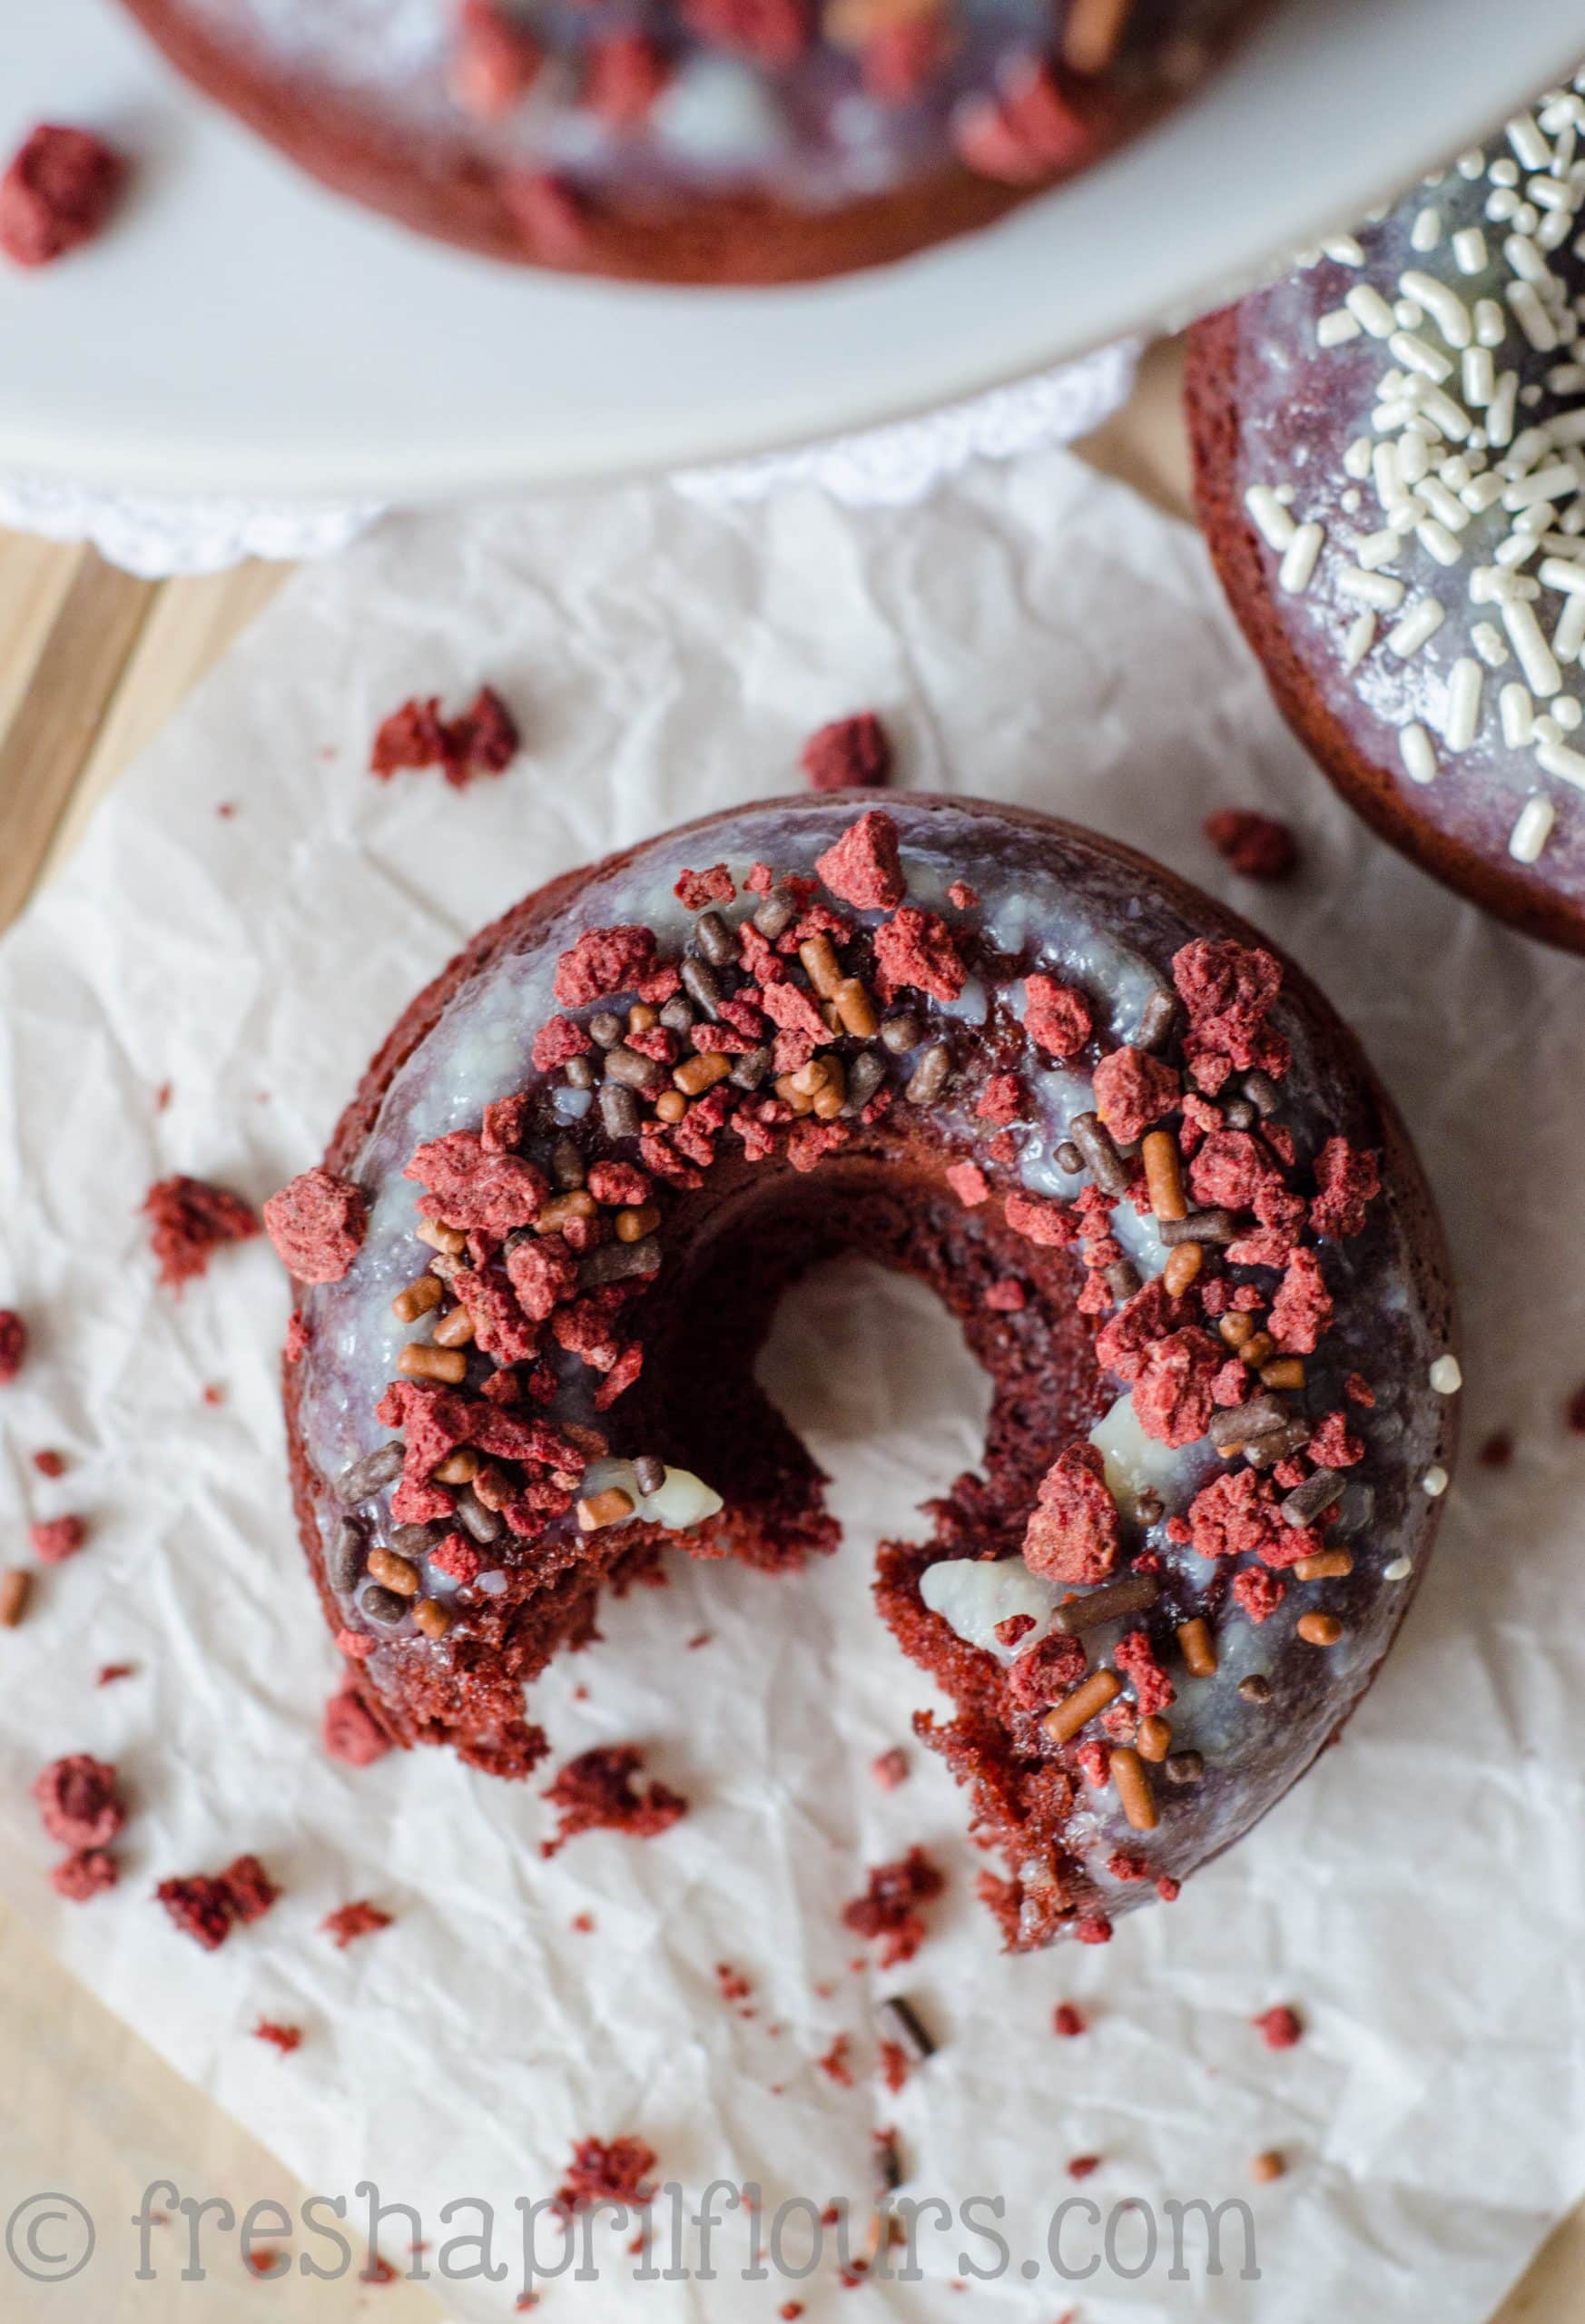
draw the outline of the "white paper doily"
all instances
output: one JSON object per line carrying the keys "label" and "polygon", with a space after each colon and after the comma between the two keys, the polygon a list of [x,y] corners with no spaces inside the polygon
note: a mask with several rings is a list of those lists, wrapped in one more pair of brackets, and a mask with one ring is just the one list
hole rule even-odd
{"label": "white paper doily", "polygon": [[[1130,340],[1036,377],[928,415],[785,453],[677,475],[676,487],[694,498],[719,502],[752,501],[795,485],[814,484],[846,507],[899,506],[919,501],[976,458],[999,459],[1075,440],[1097,428],[1126,401],[1133,381],[1139,344]],[[296,562],[339,553],[386,512],[378,503],[288,503],[103,493],[34,478],[0,476],[0,524],[61,541],[89,541],[112,563],[147,579],[217,572],[253,557]]]}

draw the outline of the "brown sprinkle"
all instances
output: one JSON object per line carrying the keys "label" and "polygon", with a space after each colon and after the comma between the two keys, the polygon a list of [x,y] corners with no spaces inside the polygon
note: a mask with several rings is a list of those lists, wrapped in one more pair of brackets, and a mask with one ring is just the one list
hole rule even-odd
{"label": "brown sprinkle", "polygon": [[1219,1334],[1226,1345],[1236,1350],[1242,1349],[1255,1334],[1255,1326],[1249,1315],[1236,1311],[1223,1316],[1218,1323]]}
{"label": "brown sprinkle", "polygon": [[843,979],[843,972],[829,938],[824,935],[817,935],[799,944],[799,958],[816,992],[823,999],[834,999]]}
{"label": "brown sprinkle", "polygon": [[1249,2166],[1250,2177],[1255,2183],[1270,2183],[1285,2175],[1286,2168],[1285,2157],[1278,2151],[1269,2150],[1253,2156]]}
{"label": "brown sprinkle", "polygon": [[420,1577],[417,1568],[409,1561],[391,1550],[378,1546],[369,1550],[367,1560],[368,1571],[377,1582],[403,1598],[417,1595],[420,1586]]}
{"label": "brown sprinkle", "polygon": [[425,1218],[419,1220],[415,1230],[418,1238],[433,1249],[449,1256],[458,1256],[466,1249],[466,1237],[463,1233],[434,1220]]}
{"label": "brown sprinkle", "polygon": [[1302,1357],[1278,1357],[1263,1364],[1259,1375],[1262,1385],[1274,1390],[1301,1390],[1305,1384],[1305,1369]]}
{"label": "brown sprinkle", "polygon": [[433,1472],[436,1482],[446,1484],[460,1484],[471,1482],[478,1474],[481,1465],[478,1454],[468,1448],[463,1447],[453,1452]]}
{"label": "brown sprinkle", "polygon": [[832,996],[843,1030],[854,1037],[868,1039],[877,1032],[879,1020],[873,1003],[863,983],[858,978],[843,978],[838,985]]}
{"label": "brown sprinkle", "polygon": [[676,1089],[688,1097],[698,1097],[727,1076],[733,1068],[730,1057],[715,1052],[700,1052],[685,1060],[674,1070],[672,1078]]}
{"label": "brown sprinkle", "polygon": [[1344,1633],[1343,1623],[1334,1615],[1313,1612],[1301,1616],[1296,1625],[1297,1635],[1307,1643],[1321,1648],[1332,1647],[1340,1640]]}
{"label": "brown sprinkle", "polygon": [[625,1245],[640,1241],[655,1232],[660,1223],[660,1213],[657,1206],[646,1206],[623,1208],[616,1213],[614,1224],[617,1240]]}
{"label": "brown sprinkle", "polygon": [[400,1323],[411,1324],[438,1305],[443,1295],[442,1285],[434,1274],[426,1274],[406,1287],[391,1301],[392,1312]]}
{"label": "brown sprinkle", "polygon": [[902,1054],[915,1048],[921,1038],[921,1027],[919,1018],[911,1012],[902,1012],[884,1019],[880,1029],[881,1042],[893,1054]]}
{"label": "brown sprinkle", "polygon": [[818,1119],[829,1121],[836,1118],[842,1112],[846,1100],[846,1076],[840,1059],[833,1058],[828,1061],[825,1081],[814,1096],[813,1111]]}
{"label": "brown sprinkle", "polygon": [[812,1110],[813,1098],[795,1087],[795,1077],[790,1074],[778,1077],[773,1086],[777,1096],[797,1115],[806,1115]]}
{"label": "brown sprinkle", "polygon": [[1153,1790],[1140,1754],[1131,1748],[1115,1748],[1110,1754],[1110,1770],[1127,1824],[1135,1830],[1147,1831],[1156,1828],[1158,1819]]}
{"label": "brown sprinkle", "polygon": [[922,2063],[935,2053],[938,2044],[911,2003],[901,1995],[891,1995],[880,2004],[878,2014],[891,2037],[918,2063]]}
{"label": "brown sprinkle", "polygon": [[620,1521],[633,1514],[635,1505],[631,1496],[622,1488],[611,1487],[579,1501],[576,1506],[580,1531],[594,1531]]}
{"label": "brown sprinkle", "polygon": [[33,1587],[33,1576],[26,1569],[15,1568],[0,1572],[0,1629],[15,1629],[21,1623],[25,1615]]}
{"label": "brown sprinkle", "polygon": [[514,1496],[515,1486],[505,1470],[487,1462],[479,1467],[472,1481],[471,1492],[479,1505],[486,1511],[493,1513],[501,1511]]}
{"label": "brown sprinkle", "polygon": [[1055,1744],[1066,1742],[1121,1692],[1121,1683],[1113,1670],[1104,1668],[1095,1671],[1046,1715],[1041,1723],[1046,1736]]}
{"label": "brown sprinkle", "polygon": [[1263,1330],[1258,1332],[1245,1343],[1239,1352],[1241,1361],[1251,1369],[1259,1369],[1275,1352],[1276,1343],[1270,1333]]}
{"label": "brown sprinkle", "polygon": [[1176,1633],[1179,1647],[1190,1674],[1197,1679],[1214,1676],[1218,1666],[1216,1648],[1208,1624],[1204,1618],[1196,1617],[1178,1626]]}
{"label": "brown sprinkle", "polygon": [[1352,1572],[1354,1564],[1352,1553],[1344,1549],[1331,1549],[1297,1561],[1294,1568],[1295,1578],[1306,1582],[1323,1580],[1345,1578]]}
{"label": "brown sprinkle", "polygon": [[558,1194],[542,1206],[533,1221],[535,1234],[543,1236],[560,1232],[573,1217],[590,1218],[596,1215],[597,1206],[593,1196],[581,1187]]}
{"label": "brown sprinkle", "polygon": [[640,1455],[635,1457],[633,1463],[635,1481],[644,1495],[654,1494],[665,1486],[666,1476],[666,1468],[665,1462],[654,1455]]}
{"label": "brown sprinkle", "polygon": [[431,1599],[421,1599],[412,1607],[414,1620],[420,1630],[433,1641],[438,1641],[446,1635],[451,1626],[452,1616],[443,1605]]}
{"label": "brown sprinkle", "polygon": [[1204,1246],[1189,1243],[1181,1245],[1171,1251],[1163,1270],[1163,1283],[1169,1295],[1175,1297],[1182,1296],[1201,1272],[1204,1260]]}
{"label": "brown sprinkle", "polygon": [[1150,1763],[1158,1764],[1167,1759],[1171,1748],[1172,1731],[1169,1722],[1158,1715],[1153,1713],[1140,1721],[1136,1740],[1140,1758]]}
{"label": "brown sprinkle", "polygon": [[434,1380],[451,1385],[460,1384],[466,1377],[468,1358],[460,1348],[451,1349],[414,1342],[404,1346],[398,1359],[398,1369],[405,1377]]}
{"label": "brown sprinkle", "polygon": [[475,1328],[472,1317],[466,1306],[458,1305],[439,1319],[432,1328],[432,1343],[444,1349],[463,1348],[473,1340]]}
{"label": "brown sprinkle", "polygon": [[1255,1673],[1239,1681],[1237,1690],[1242,1699],[1250,1704],[1263,1707],[1269,1704],[1274,1697],[1270,1680],[1264,1674]]}
{"label": "brown sprinkle", "polygon": [[626,1029],[629,1034],[636,1032],[646,1032],[654,1029],[659,1021],[657,1010],[647,1003],[634,1003],[629,1009]]}
{"label": "brown sprinkle", "polygon": [[674,1089],[662,1092],[655,1101],[655,1109],[657,1118],[665,1123],[674,1124],[683,1119],[687,1112],[687,1101],[680,1091]]}
{"label": "brown sprinkle", "polygon": [[1186,1216],[1187,1206],[1183,1188],[1180,1155],[1176,1138],[1169,1131],[1156,1129],[1146,1134],[1141,1149],[1147,1190],[1153,1213],[1157,1219],[1180,1220]]}
{"label": "brown sprinkle", "polygon": [[1082,1597],[1072,1598],[1057,1606],[1052,1616],[1052,1628],[1061,1635],[1075,1636],[1108,1620],[1150,1609],[1160,1596],[1159,1581],[1148,1573],[1130,1573],[1094,1589]]}

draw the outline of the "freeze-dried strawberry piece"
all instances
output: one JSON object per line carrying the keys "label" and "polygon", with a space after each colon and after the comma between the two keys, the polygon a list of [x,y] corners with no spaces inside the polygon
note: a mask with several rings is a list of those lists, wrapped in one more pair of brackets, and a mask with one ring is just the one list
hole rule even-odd
{"label": "freeze-dried strawberry piece", "polygon": [[1083,1232],[1083,1221],[1071,1206],[1057,1201],[1014,1192],[1005,1196],[1004,1215],[1008,1227],[1041,1247],[1068,1247],[1079,1239]]}
{"label": "freeze-dried strawberry piece", "polygon": [[893,911],[902,901],[907,886],[901,865],[898,829],[893,818],[881,810],[870,810],[856,820],[835,843],[816,860],[815,871],[831,893],[857,910]]}
{"label": "freeze-dried strawberry piece", "polygon": [[1068,1693],[1085,1675],[1088,1657],[1081,1640],[1053,1631],[1016,1658],[1006,1673],[1007,1692],[1020,1708],[1031,1711],[1041,1710]]}
{"label": "freeze-dried strawberry piece", "polygon": [[1158,1276],[1123,1304],[1098,1333],[1094,1348],[1098,1364],[1128,1384],[1138,1378],[1149,1345],[1185,1326],[1195,1313],[1191,1301],[1171,1295]]}
{"label": "freeze-dried strawberry piece", "polygon": [[650,974],[655,965],[655,939],[653,931],[642,925],[621,925],[586,931],[558,960],[554,984],[555,998],[565,1006],[581,1006],[632,990]]}
{"label": "freeze-dried strawberry piece", "polygon": [[1089,1003],[1081,992],[1038,971],[1026,978],[1025,1029],[1032,1041],[1050,1054],[1062,1059],[1078,1054],[1089,1038],[1094,1021]]}
{"label": "freeze-dried strawberry piece", "polygon": [[123,186],[127,169],[123,157],[94,133],[71,126],[40,123],[30,133],[0,179],[0,250],[17,265],[33,268],[48,264],[94,238],[104,224]]}
{"label": "freeze-dried strawberry piece", "polygon": [[352,1767],[362,1768],[372,1764],[392,1749],[390,1739],[359,1692],[349,1687],[331,1696],[326,1703],[321,1729],[322,1746],[329,1756]]}
{"label": "freeze-dried strawberry piece", "polygon": [[883,998],[889,1000],[901,990],[912,987],[944,1003],[957,1000],[969,974],[954,931],[939,915],[904,905],[875,931],[873,941],[878,980]]}
{"label": "freeze-dried strawberry piece", "polygon": [[1190,1326],[1152,1342],[1146,1349],[1140,1371],[1132,1386],[1132,1408],[1142,1429],[1148,1435],[1176,1449],[1196,1442],[1206,1433],[1214,1408],[1213,1383],[1226,1351],[1197,1327]]}
{"label": "freeze-dried strawberry piece", "polygon": [[458,1129],[419,1147],[405,1167],[403,1177],[422,1184],[428,1190],[418,1206],[421,1215],[465,1231],[477,1229],[500,1236],[532,1221],[549,1196],[551,1186],[542,1172],[521,1156],[488,1152],[477,1132]]}
{"label": "freeze-dried strawberry piece", "polygon": [[1113,1139],[1130,1146],[1176,1104],[1180,1092],[1180,1077],[1176,1069],[1146,1051],[1125,1046],[1111,1052],[1098,1063],[1093,1079],[1097,1110]]}
{"label": "freeze-dried strawberry piece", "polygon": [[1288,1069],[1288,1043],[1272,1031],[1266,1019],[1283,985],[1281,962],[1263,948],[1246,947],[1230,940],[1198,939],[1180,950],[1172,961],[1175,983],[1190,1018],[1190,1054],[1210,1053],[1243,1071],[1256,1067],[1280,1078]]}
{"label": "freeze-dried strawberry piece", "polygon": [[1310,1223],[1316,1234],[1339,1238],[1357,1235],[1363,1228],[1369,1206],[1380,1192],[1381,1183],[1378,1157],[1373,1151],[1354,1147],[1342,1137],[1333,1137],[1324,1145],[1314,1165],[1317,1193],[1310,1207]]}
{"label": "freeze-dried strawberry piece", "polygon": [[126,1821],[116,1768],[83,1752],[60,1758],[44,1768],[33,1783],[32,1791],[45,1833],[66,1849],[82,1850],[106,1846],[119,1834]]}
{"label": "freeze-dried strawberry piece", "polygon": [[264,1203],[264,1226],[275,1249],[294,1278],[304,1283],[329,1283],[343,1279],[357,1256],[367,1232],[367,1203],[360,1188],[318,1166],[300,1175]]}
{"label": "freeze-dried strawberry piece", "polygon": [[984,1173],[977,1165],[966,1160],[950,1166],[944,1174],[947,1183],[960,1202],[967,1207],[977,1207],[988,1198],[989,1185]]}
{"label": "freeze-dried strawberry piece", "polygon": [[684,869],[674,885],[673,892],[688,911],[700,911],[714,904],[733,901],[736,891],[729,868],[724,862],[704,870]]}
{"label": "freeze-dried strawberry piece", "polygon": [[1253,1625],[1260,1625],[1277,1610],[1286,1595],[1286,1584],[1279,1576],[1262,1564],[1243,1569],[1233,1580],[1233,1596]]}
{"label": "freeze-dried strawberry piece", "polygon": [[554,1235],[513,1243],[507,1250],[505,1261],[507,1272],[525,1315],[537,1323],[546,1320],[560,1302],[572,1296],[578,1281],[578,1260],[562,1238]]}
{"label": "freeze-dried strawberry piece", "polygon": [[508,1283],[495,1274],[458,1267],[452,1279],[453,1287],[474,1324],[474,1343],[481,1352],[505,1365],[528,1360],[538,1351],[540,1326],[525,1315]]}
{"label": "freeze-dried strawberry piece", "polygon": [[1028,1521],[1021,1551],[1029,1568],[1049,1581],[1088,1584],[1106,1580],[1115,1566],[1119,1541],[1119,1514],[1105,1482],[1103,1457],[1096,1447],[1087,1443],[1069,1446],[1048,1470],[1038,1489],[1038,1504]]}
{"label": "freeze-dried strawberry piece", "polygon": [[141,1206],[151,1226],[150,1240],[162,1284],[180,1292],[187,1281],[204,1275],[212,1252],[228,1242],[249,1240],[260,1234],[260,1223],[250,1206],[228,1189],[192,1177],[179,1176],[153,1184]]}
{"label": "freeze-dried strawberry piece", "polygon": [[1117,1669],[1133,1683],[1138,1714],[1143,1718],[1154,1715],[1167,1709],[1176,1698],[1174,1685],[1159,1660],[1146,1631],[1135,1629],[1119,1639],[1111,1656]]}
{"label": "freeze-dried strawberry piece", "polygon": [[1312,1354],[1333,1320],[1334,1304],[1314,1253],[1300,1248],[1292,1253],[1281,1285],[1269,1311],[1268,1328],[1285,1354]]}
{"label": "freeze-dried strawberry piece", "polygon": [[922,1908],[940,1896],[945,1886],[944,1876],[920,1846],[915,1846],[902,1858],[870,1868],[865,1893],[843,1906],[842,1925],[860,1936],[879,1945],[878,1963],[883,1970],[911,1960],[927,1934]]}
{"label": "freeze-dried strawberry piece", "polygon": [[650,1837],[666,1830],[687,1811],[688,1801],[662,1783],[654,1781],[640,1794],[633,1780],[644,1765],[644,1753],[633,1745],[594,1748],[572,1759],[559,1772],[543,1795],[557,1811],[558,1829],[555,1837],[541,1844],[541,1856],[551,1857],[572,1838],[591,1829],[609,1829],[635,1837]]}
{"label": "freeze-dried strawberry piece", "polygon": [[570,2166],[554,2199],[556,2209],[567,2214],[599,2202],[641,2207],[652,2202],[655,2190],[647,2178],[657,2163],[655,2151],[636,2137],[623,2136],[607,2142],[593,2138],[575,2142]]}
{"label": "freeze-dried strawberry piece", "polygon": [[572,1019],[557,1015],[547,1019],[536,1035],[531,1052],[532,1061],[537,1070],[547,1074],[555,1071],[572,1059],[587,1051],[594,1046],[588,1034]]}
{"label": "freeze-dried strawberry piece", "polygon": [[863,713],[826,724],[809,737],[802,754],[802,766],[812,789],[821,793],[850,787],[882,787],[888,783],[891,763],[891,750],[889,737],[880,718],[872,713]]}

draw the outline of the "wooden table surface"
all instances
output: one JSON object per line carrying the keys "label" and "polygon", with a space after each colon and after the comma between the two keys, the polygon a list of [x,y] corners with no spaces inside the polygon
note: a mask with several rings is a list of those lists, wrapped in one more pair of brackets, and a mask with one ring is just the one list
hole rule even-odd
{"label": "wooden table surface", "polygon": [[[153,2281],[134,2282],[131,2220],[145,2185],[158,2176],[188,2192],[227,2197],[240,2217],[254,2201],[299,2199],[290,2173],[210,2100],[194,2091],[67,1974],[0,1905],[0,2214],[36,2190],[69,2190],[99,2223],[100,2252],[72,2285],[33,2286],[14,2276],[0,2250],[0,2317],[8,2324],[155,2324],[209,2315],[292,2324],[332,2324],[373,2312],[386,2324],[433,2324],[442,2310],[418,2287],[322,2283],[295,2276],[254,2284],[235,2258],[202,2285],[178,2281],[179,2260],[162,2259]],[[0,928],[67,857],[98,800],[281,584],[283,568],[254,565],[216,578],[144,584],[109,567],[94,552],[0,533]],[[1179,513],[1186,509],[1186,455],[1178,418],[1176,350],[1164,346],[1150,357],[1130,409],[1084,448],[1093,461]],[[1585,2205],[1555,2235],[1493,2324],[1585,2324]]]}

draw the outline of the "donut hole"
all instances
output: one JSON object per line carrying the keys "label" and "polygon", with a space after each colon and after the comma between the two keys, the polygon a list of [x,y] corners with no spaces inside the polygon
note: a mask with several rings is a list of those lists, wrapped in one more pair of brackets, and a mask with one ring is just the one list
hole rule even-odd
{"label": "donut hole", "polygon": [[[950,1516],[936,1525],[937,1554],[1015,1553],[1039,1476],[1061,1450],[1091,1425],[1104,1403],[1087,1323],[1078,1311],[1078,1270],[1068,1255],[1038,1250],[980,1211],[966,1209],[935,1176],[915,1166],[861,1158],[825,1164],[818,1173],[750,1176],[680,1234],[680,1257],[655,1304],[645,1378],[646,1418],[665,1459],[704,1476],[727,1502],[711,1548],[760,1567],[779,1568],[837,1547],[841,1528],[820,1462],[798,1429],[802,1422],[828,1462],[852,1443],[865,1481],[876,1474],[859,1453],[881,1422],[939,1445],[942,1455],[899,1483],[886,1518],[917,1532],[922,1502],[945,1502]],[[986,1294],[1016,1283],[1022,1307],[986,1306]],[[878,1270],[912,1281],[876,1286]]]}

